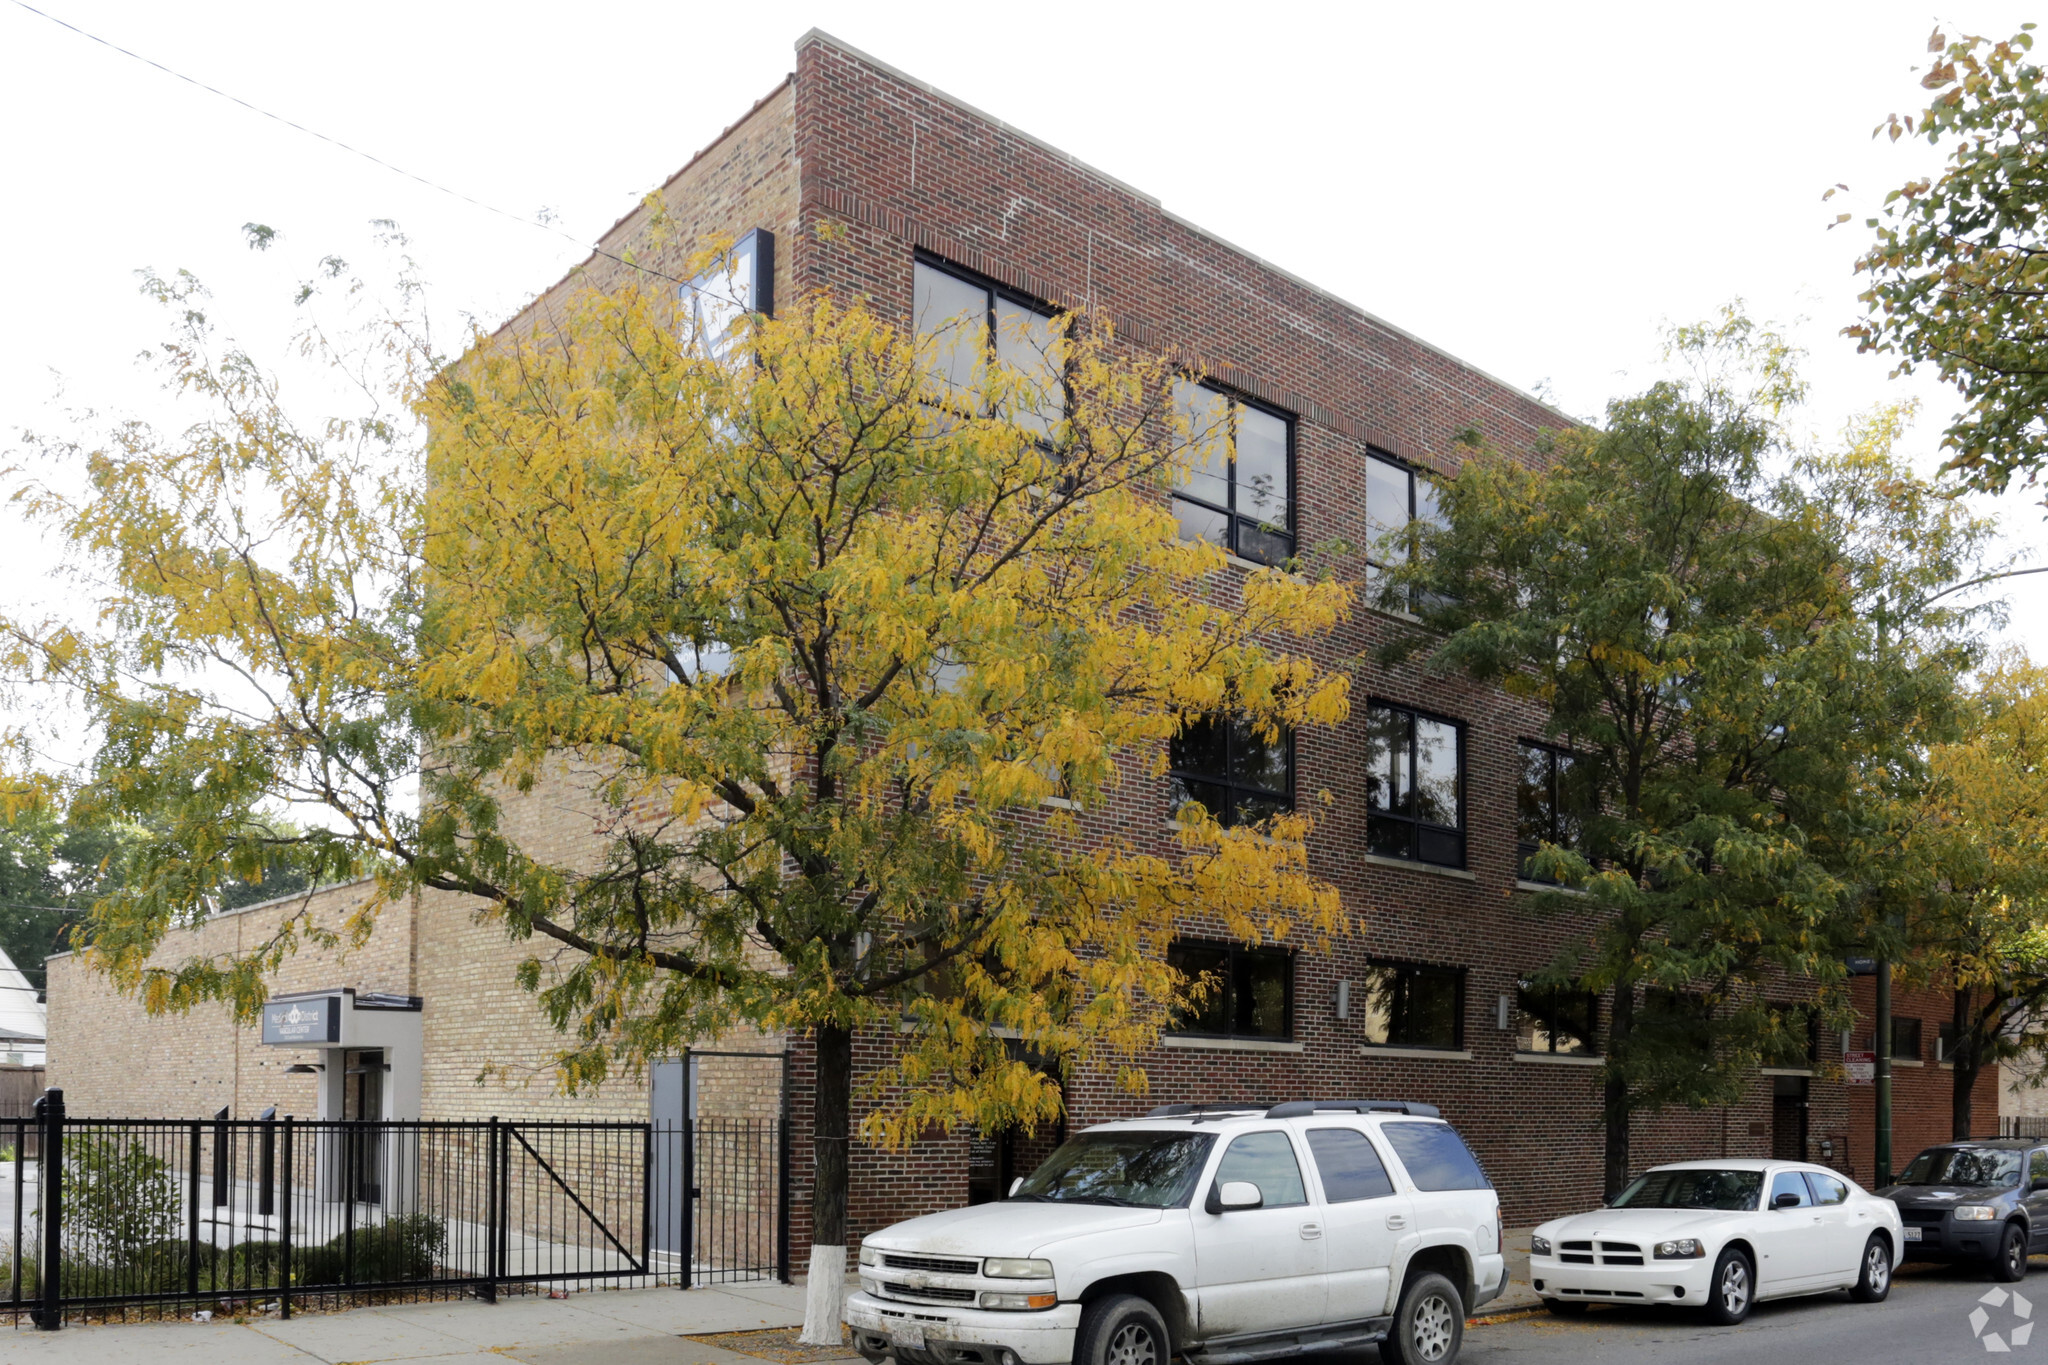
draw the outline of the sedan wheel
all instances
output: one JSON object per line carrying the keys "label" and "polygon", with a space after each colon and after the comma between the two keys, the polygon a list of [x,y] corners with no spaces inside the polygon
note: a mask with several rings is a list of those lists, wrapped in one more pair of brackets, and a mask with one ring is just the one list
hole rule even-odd
{"label": "sedan wheel", "polygon": [[1882,1237],[1873,1235],[1866,1244],[1858,1280],[1851,1292],[1856,1301],[1869,1303],[1880,1302],[1887,1297],[1891,1280],[1892,1258],[1888,1245]]}
{"label": "sedan wheel", "polygon": [[1748,1315],[1753,1304],[1754,1288],[1754,1273],[1748,1258],[1738,1249],[1726,1249],[1717,1258],[1710,1282],[1707,1315],[1712,1322],[1721,1325],[1733,1325],[1742,1322]]}

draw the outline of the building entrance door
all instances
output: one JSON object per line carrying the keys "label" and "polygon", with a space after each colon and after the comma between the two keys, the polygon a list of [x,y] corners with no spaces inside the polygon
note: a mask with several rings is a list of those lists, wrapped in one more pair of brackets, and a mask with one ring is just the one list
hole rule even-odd
{"label": "building entrance door", "polygon": [[1806,1161],[1809,1080],[1806,1076],[1773,1076],[1772,1159]]}
{"label": "building entrance door", "polygon": [[384,1076],[386,1069],[383,1049],[344,1050],[343,1119],[367,1121],[363,1127],[347,1127],[345,1161],[352,1200],[375,1205],[382,1202],[383,1135],[380,1129],[371,1125],[384,1119]]}

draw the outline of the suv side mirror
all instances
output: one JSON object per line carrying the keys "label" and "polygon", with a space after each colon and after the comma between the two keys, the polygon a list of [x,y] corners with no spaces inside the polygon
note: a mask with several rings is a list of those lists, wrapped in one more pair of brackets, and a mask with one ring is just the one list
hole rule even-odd
{"label": "suv side mirror", "polygon": [[1778,1194],[1774,1197],[1772,1205],[1773,1209],[1782,1209],[1796,1207],[1801,1204],[1801,1198],[1796,1192],[1786,1191]]}
{"label": "suv side mirror", "polygon": [[1228,1181],[1212,1186],[1212,1194],[1209,1204],[1209,1211],[1219,1213],[1228,1211],[1257,1209],[1263,1206],[1263,1194],[1257,1183],[1246,1181]]}
{"label": "suv side mirror", "polygon": [[1014,1177],[1008,1190],[1006,1197],[1014,1198],[1017,1192],[1024,1183],[1024,1177]]}

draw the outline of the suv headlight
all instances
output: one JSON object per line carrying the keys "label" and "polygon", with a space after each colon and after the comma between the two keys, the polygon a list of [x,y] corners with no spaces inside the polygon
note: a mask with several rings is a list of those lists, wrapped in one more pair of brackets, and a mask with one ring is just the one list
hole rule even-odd
{"label": "suv headlight", "polygon": [[1042,1259],[1008,1258],[989,1258],[984,1261],[983,1274],[990,1278],[1031,1279],[1052,1279],[1055,1271],[1050,1261]]}
{"label": "suv headlight", "polygon": [[1654,1246],[1654,1257],[1660,1259],[1698,1258],[1703,1256],[1703,1248],[1701,1242],[1693,1237],[1659,1242]]}
{"label": "suv headlight", "polygon": [[1548,1256],[1552,1254],[1552,1245],[1549,1239],[1539,1236],[1531,1236],[1531,1255]]}
{"label": "suv headlight", "polygon": [[1954,1217],[1960,1221],[1993,1221],[1997,1216],[1997,1211],[1993,1206],[1965,1204],[1954,1207]]}
{"label": "suv headlight", "polygon": [[862,1244],[859,1250],[859,1264],[864,1267],[878,1266],[882,1265],[882,1257],[878,1249]]}
{"label": "suv headlight", "polygon": [[999,1310],[1035,1310],[1050,1309],[1058,1304],[1058,1296],[1052,1293],[984,1292],[980,1296],[979,1303],[981,1308]]}

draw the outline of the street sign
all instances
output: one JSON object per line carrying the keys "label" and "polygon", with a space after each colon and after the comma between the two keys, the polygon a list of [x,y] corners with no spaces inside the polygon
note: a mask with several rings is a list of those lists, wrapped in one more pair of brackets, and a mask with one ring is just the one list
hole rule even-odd
{"label": "street sign", "polygon": [[1843,1054],[1846,1082],[1851,1085],[1868,1085],[1874,1083],[1877,1057],[1875,1051],[1848,1051]]}

